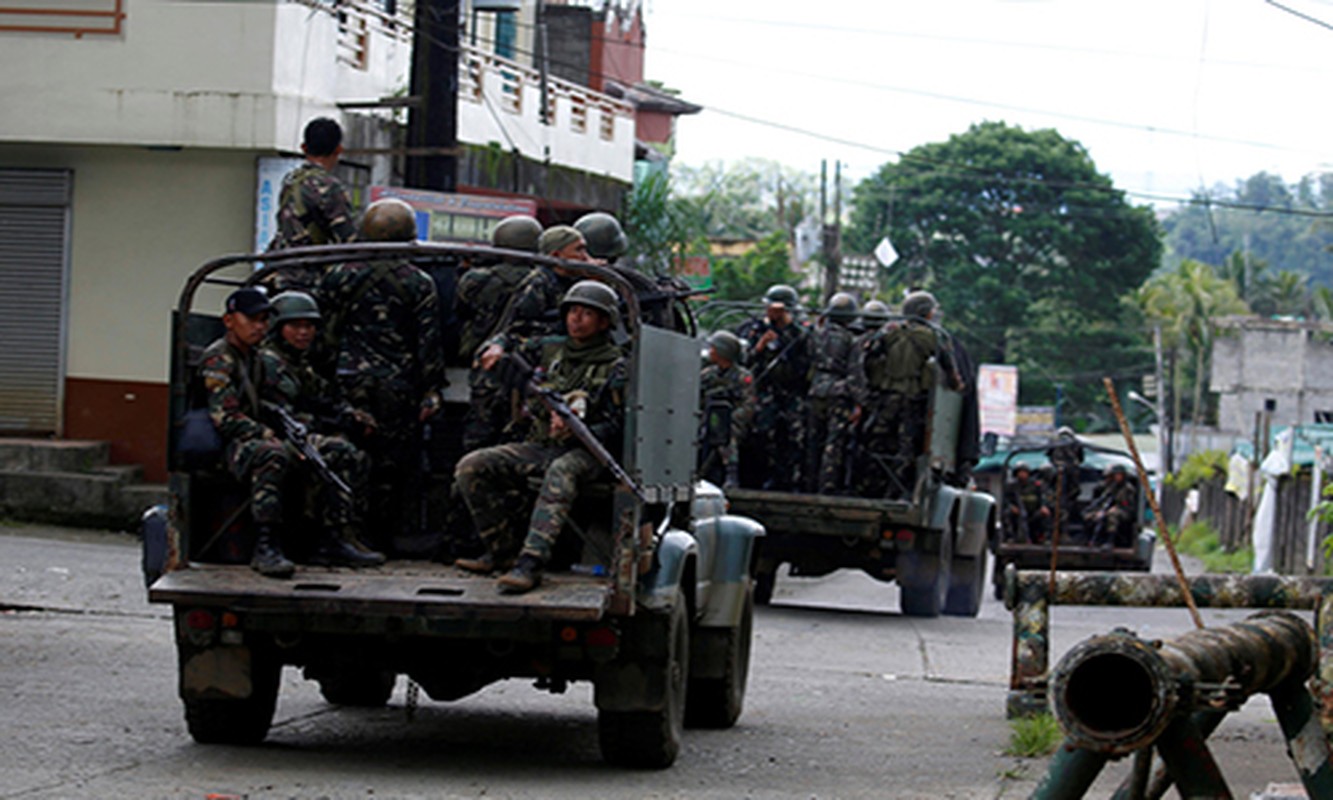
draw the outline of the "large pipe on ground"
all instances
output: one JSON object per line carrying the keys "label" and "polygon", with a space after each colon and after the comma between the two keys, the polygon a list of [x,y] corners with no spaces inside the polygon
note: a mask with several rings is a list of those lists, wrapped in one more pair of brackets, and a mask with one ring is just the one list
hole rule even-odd
{"label": "large pipe on ground", "polygon": [[1177,715],[1200,710],[1228,711],[1239,707],[1251,694],[1271,692],[1281,687],[1303,684],[1313,673],[1318,655],[1314,632],[1309,624],[1289,612],[1267,611],[1230,626],[1193,631],[1169,642],[1146,641],[1123,629],[1082,642],[1063,657],[1051,676],[1052,707],[1066,734],[1068,745],[1116,757],[1152,744]]}

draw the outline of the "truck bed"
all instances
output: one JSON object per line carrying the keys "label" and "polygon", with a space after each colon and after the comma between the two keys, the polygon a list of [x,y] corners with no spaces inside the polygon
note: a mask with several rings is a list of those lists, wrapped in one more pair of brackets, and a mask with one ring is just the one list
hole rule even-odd
{"label": "truck bed", "polygon": [[757,519],[763,523],[769,535],[798,534],[879,539],[887,523],[904,521],[912,515],[912,504],[906,500],[875,500],[863,498],[744,489],[728,489],[727,496],[732,513]]}
{"label": "truck bed", "polygon": [[285,580],[263,577],[245,565],[194,564],[161,576],[149,589],[149,602],[179,604],[222,605],[240,610],[310,614],[490,620],[549,620],[588,622],[599,620],[607,613],[613,591],[610,579],[565,573],[546,574],[540,587],[524,595],[499,594],[494,577],[472,575],[454,567],[419,561],[391,561],[381,567],[355,570],[347,568],[298,566],[294,577]]}
{"label": "truck bed", "polygon": [[[1137,548],[1102,548],[1083,545],[1071,545],[1061,544],[1058,549],[1057,569],[1076,570],[1148,571],[1151,566],[1151,557],[1145,559]],[[1002,572],[1003,564],[1013,563],[1020,569],[1050,569],[1052,547],[1048,544],[1037,544],[1006,542],[998,545],[996,555]]]}

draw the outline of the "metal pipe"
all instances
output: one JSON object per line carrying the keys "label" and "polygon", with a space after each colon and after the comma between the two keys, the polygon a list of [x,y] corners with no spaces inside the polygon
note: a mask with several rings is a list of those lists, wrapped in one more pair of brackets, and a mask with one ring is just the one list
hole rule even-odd
{"label": "metal pipe", "polygon": [[1199,710],[1233,710],[1252,694],[1271,691],[1291,681],[1304,682],[1314,671],[1317,647],[1311,626],[1292,613],[1268,611],[1227,627],[1193,631],[1167,643],[1145,641],[1123,629],[1087,640],[1068,652],[1052,673],[1050,691],[1052,707],[1070,742],[1083,748],[1117,757],[1152,744],[1184,713]]}

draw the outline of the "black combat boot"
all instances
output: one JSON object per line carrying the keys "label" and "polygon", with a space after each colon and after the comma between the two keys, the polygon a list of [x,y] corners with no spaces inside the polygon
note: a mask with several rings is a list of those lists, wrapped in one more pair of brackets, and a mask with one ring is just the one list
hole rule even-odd
{"label": "black combat boot", "polygon": [[382,565],[386,560],[384,554],[371,550],[358,542],[349,532],[327,531],[310,557],[310,563],[327,566],[370,567]]}
{"label": "black combat boot", "polygon": [[285,557],[278,542],[277,536],[266,526],[260,526],[258,533],[252,557],[251,564],[252,569],[267,577],[280,578],[288,578],[293,575],[295,568],[294,563]]}
{"label": "black combat boot", "polygon": [[507,594],[519,594],[527,592],[537,587],[541,582],[543,567],[543,562],[535,556],[525,553],[520,555],[512,570],[498,580],[499,592]]}

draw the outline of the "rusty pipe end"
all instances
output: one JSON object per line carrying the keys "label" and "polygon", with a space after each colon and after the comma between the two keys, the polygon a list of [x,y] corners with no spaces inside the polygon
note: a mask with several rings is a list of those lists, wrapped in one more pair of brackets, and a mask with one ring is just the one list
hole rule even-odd
{"label": "rusty pipe end", "polygon": [[1076,747],[1114,756],[1126,754],[1153,742],[1167,726],[1179,703],[1177,683],[1167,662],[1153,645],[1125,630],[1093,637],[1072,648],[1061,660],[1052,673],[1050,692],[1052,708],[1070,743]]}

